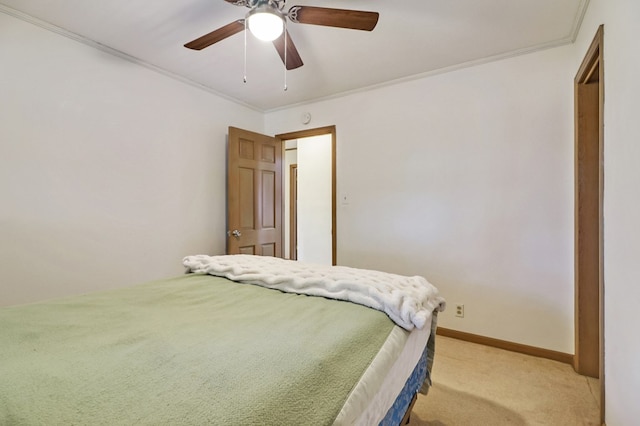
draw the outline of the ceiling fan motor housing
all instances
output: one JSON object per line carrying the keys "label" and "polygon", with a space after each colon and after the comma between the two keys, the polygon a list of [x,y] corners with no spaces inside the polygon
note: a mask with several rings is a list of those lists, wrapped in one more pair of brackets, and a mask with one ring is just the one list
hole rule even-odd
{"label": "ceiling fan motor housing", "polygon": [[277,9],[279,12],[283,9],[285,5],[285,0],[237,0],[240,2],[246,3],[247,7],[253,9],[259,7],[265,7]]}

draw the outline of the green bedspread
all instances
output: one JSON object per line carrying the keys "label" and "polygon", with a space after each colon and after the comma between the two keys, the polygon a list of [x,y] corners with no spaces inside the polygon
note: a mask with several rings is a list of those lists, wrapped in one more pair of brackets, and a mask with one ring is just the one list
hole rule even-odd
{"label": "green bedspread", "polygon": [[0,309],[0,424],[5,425],[288,425],[324,425],[332,423],[354,385],[372,360],[394,326],[384,313],[351,303],[285,293],[206,275],[187,275],[124,289],[28,305]]}

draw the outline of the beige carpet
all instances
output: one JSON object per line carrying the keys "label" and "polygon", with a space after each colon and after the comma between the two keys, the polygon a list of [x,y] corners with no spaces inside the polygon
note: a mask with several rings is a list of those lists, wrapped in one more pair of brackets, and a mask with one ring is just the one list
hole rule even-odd
{"label": "beige carpet", "polygon": [[599,380],[577,375],[569,365],[445,337],[436,336],[436,353],[432,376],[434,385],[427,396],[420,395],[414,407],[409,424],[413,426],[502,425],[599,425]]}

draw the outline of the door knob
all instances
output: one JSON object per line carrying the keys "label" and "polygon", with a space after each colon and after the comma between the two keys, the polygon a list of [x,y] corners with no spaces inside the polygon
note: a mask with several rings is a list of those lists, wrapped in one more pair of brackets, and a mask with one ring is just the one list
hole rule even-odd
{"label": "door knob", "polygon": [[231,235],[237,238],[241,237],[241,233],[240,231],[236,229],[231,232]]}

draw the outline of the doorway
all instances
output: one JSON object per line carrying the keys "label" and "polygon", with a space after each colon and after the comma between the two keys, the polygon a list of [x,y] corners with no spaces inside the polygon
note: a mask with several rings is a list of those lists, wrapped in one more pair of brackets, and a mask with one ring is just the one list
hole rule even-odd
{"label": "doorway", "polygon": [[[314,169],[320,162],[320,154],[324,157],[322,162],[328,170],[324,172],[326,180],[322,183],[325,202],[320,208],[315,201],[319,186],[314,183],[305,190],[305,198],[313,200],[310,206],[323,209],[325,235],[322,238],[324,246],[324,261],[319,263],[335,265],[337,257],[336,250],[336,136],[335,125],[320,128],[288,133],[273,137],[229,126],[227,158],[227,254],[252,254],[287,258],[283,246],[286,247],[285,228],[289,227],[288,220],[283,220],[283,210],[288,198],[282,175],[289,176],[284,170],[283,156],[285,156],[284,141],[309,139],[314,137],[324,140],[329,148],[322,153],[316,151],[315,143],[310,143],[308,169]],[[317,244],[313,240],[317,235],[316,223],[303,229],[310,229],[305,238],[312,245]],[[294,212],[297,222],[308,220],[308,215],[303,215]],[[313,262],[317,259],[299,259]],[[299,197],[302,191],[296,191]]]}
{"label": "doorway", "polygon": [[600,26],[578,71],[574,80],[575,108],[575,264],[575,345],[574,368],[579,374],[600,378],[601,421],[604,422],[604,315],[603,230],[603,190],[604,98],[603,26]]}
{"label": "doorway", "polygon": [[285,241],[285,257],[315,263],[335,265],[337,257],[336,250],[336,169],[335,165],[336,151],[336,137],[335,126],[319,128],[276,135],[278,139],[282,140],[285,151],[284,159],[285,177],[284,200],[283,241]]}

